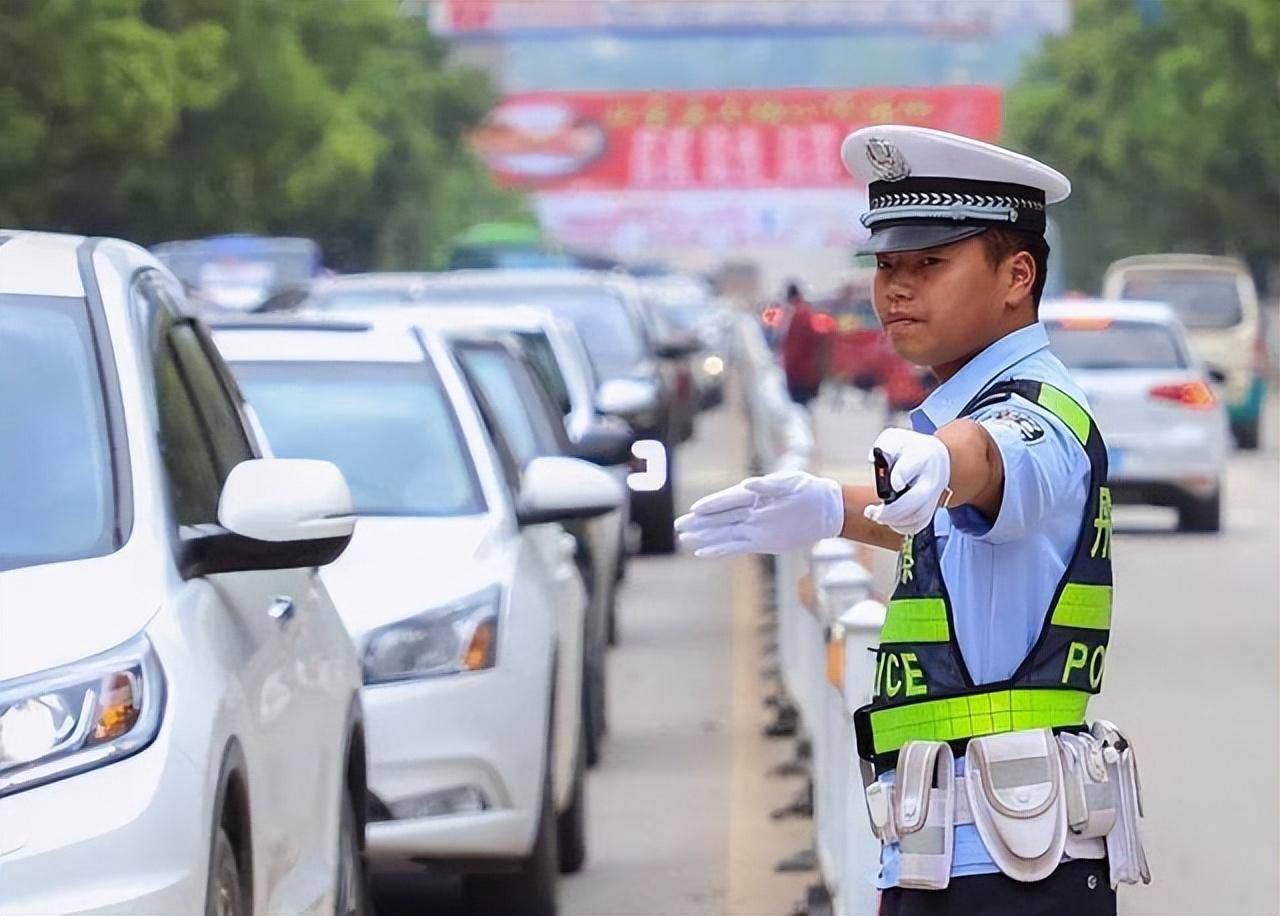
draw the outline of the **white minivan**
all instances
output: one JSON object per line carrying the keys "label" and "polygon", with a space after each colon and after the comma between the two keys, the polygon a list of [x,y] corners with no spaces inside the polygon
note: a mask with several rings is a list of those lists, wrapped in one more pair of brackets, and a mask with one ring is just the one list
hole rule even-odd
{"label": "white minivan", "polygon": [[462,873],[473,912],[547,915],[555,912],[557,874],[582,867],[585,856],[585,753],[580,703],[586,594],[574,558],[575,544],[559,522],[616,511],[625,493],[602,469],[573,458],[546,457],[519,468],[497,430],[487,428],[473,392],[439,334],[396,320],[365,322],[245,318],[216,324],[215,338],[278,454],[329,459],[342,468],[351,484],[359,524],[349,550],[323,574],[362,660],[369,755],[370,818],[366,845],[375,881],[444,867]]}
{"label": "white minivan", "polygon": [[1260,426],[1265,398],[1268,356],[1256,289],[1247,265],[1235,258],[1204,255],[1162,254],[1131,257],[1112,263],[1107,269],[1102,286],[1105,299],[1155,300],[1167,303],[1185,326],[1194,352],[1219,388],[1227,409],[1233,435],[1240,448],[1257,449],[1260,439]]}
{"label": "white minivan", "polygon": [[0,231],[0,519],[0,913],[312,914],[359,913],[365,908],[362,858],[365,758],[358,661],[316,569],[341,555],[354,529],[350,494],[340,471],[328,462],[266,459],[238,392],[203,329],[184,316],[177,281],[140,247],[113,240]]}

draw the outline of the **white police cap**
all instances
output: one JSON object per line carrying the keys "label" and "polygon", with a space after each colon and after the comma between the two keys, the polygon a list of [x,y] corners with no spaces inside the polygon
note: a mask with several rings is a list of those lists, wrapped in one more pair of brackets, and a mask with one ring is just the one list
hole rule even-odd
{"label": "white police cap", "polygon": [[1070,182],[1063,174],[1031,158],[987,143],[929,128],[901,125],[878,125],[859,129],[846,136],[841,148],[842,161],[851,174],[868,184],[869,209],[860,219],[871,232],[871,238],[858,249],[861,254],[915,250],[949,244],[996,227],[1044,237],[1046,205],[1062,201],[1070,195]]}

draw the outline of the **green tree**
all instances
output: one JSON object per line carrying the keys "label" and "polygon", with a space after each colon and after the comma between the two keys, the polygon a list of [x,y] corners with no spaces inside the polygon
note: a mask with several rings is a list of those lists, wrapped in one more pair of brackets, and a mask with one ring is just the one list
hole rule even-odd
{"label": "green tree", "polygon": [[491,89],[482,74],[444,68],[445,47],[391,0],[0,0],[0,122],[15,128],[0,132],[0,220],[7,224],[119,235],[144,243],[230,231],[303,235],[319,240],[330,263],[343,268],[420,267],[439,262],[449,238],[473,221],[523,212],[521,200],[494,187],[464,139],[492,104]]}
{"label": "green tree", "polygon": [[1073,180],[1073,195],[1054,212],[1063,232],[1069,285],[1096,290],[1107,262],[1131,254],[1167,251],[1230,253],[1246,258],[1259,276],[1280,254],[1280,4],[1272,0],[1167,0],[1159,5],[1131,0],[1079,0],[1070,32],[1050,39],[1006,98],[1006,139],[1017,148],[1053,164]]}

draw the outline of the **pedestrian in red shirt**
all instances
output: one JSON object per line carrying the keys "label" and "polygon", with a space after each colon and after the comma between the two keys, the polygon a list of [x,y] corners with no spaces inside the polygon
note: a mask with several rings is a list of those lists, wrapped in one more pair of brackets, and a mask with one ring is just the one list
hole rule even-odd
{"label": "pedestrian in red shirt", "polygon": [[787,286],[786,298],[789,308],[789,323],[780,347],[781,358],[789,394],[792,400],[805,406],[816,397],[822,380],[822,368],[820,354],[821,338],[814,324],[814,311],[801,292],[798,285],[793,282]]}

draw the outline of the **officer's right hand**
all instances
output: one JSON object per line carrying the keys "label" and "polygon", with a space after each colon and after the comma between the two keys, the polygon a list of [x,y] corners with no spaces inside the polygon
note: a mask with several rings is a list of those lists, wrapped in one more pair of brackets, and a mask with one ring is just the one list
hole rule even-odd
{"label": "officer's right hand", "polygon": [[797,471],[781,471],[762,477],[749,478],[734,486],[710,495],[694,503],[689,513],[676,520],[675,527],[683,547],[694,551],[695,556],[709,558],[751,553],[778,554],[810,546],[820,540],[839,535],[844,523],[843,491],[836,481]]}
{"label": "officer's right hand", "polygon": [[872,446],[881,450],[891,464],[890,484],[900,495],[891,502],[869,505],[864,511],[865,517],[900,534],[913,535],[924,529],[932,520],[945,493],[949,492],[950,473],[950,454],[945,444],[934,436],[896,428],[883,431]]}

